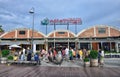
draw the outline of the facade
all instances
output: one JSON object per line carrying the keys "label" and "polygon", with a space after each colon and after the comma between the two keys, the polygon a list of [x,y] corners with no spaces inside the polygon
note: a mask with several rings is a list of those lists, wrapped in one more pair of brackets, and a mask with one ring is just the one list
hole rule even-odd
{"label": "facade", "polygon": [[[89,49],[96,49],[94,50],[103,49],[106,51],[115,51],[120,52],[120,29],[115,28],[113,27],[102,25],[97,25],[99,26],[90,27],[92,28],[85,29],[79,32],[77,35],[72,32],[68,30],[55,30],[46,35],[40,32],[36,31],[33,32],[33,50],[35,51],[45,48],[47,51],[49,47],[54,47],[59,48],[66,47],[66,46],[78,49],[84,48]],[[25,29],[17,29],[7,32],[6,32],[1,35],[0,36],[0,48],[3,49],[8,46],[14,44],[16,44],[22,46],[23,48],[32,47],[32,42],[31,44],[32,38],[32,31],[33,30],[24,28]]]}

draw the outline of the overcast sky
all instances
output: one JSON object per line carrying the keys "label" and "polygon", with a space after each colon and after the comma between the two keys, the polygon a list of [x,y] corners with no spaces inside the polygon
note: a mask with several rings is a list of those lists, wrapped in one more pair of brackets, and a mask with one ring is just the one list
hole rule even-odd
{"label": "overcast sky", "polygon": [[[13,30],[17,28],[31,28],[32,26],[32,16],[29,12],[29,11],[33,6],[35,10],[35,30],[40,31],[44,33],[45,33],[45,26],[42,26],[40,23],[40,21],[47,17],[49,19],[55,19],[72,18],[81,18],[82,20],[82,25],[77,25],[77,30],[78,32],[86,28],[97,25],[103,25],[114,26],[118,28],[120,28],[120,0],[0,0],[0,25],[3,25],[3,29],[6,31],[8,31]],[[66,29],[66,25],[56,25],[57,29]],[[69,28],[72,32],[75,32],[75,25],[70,25]],[[48,26],[48,32],[54,31],[53,30],[53,26]]]}

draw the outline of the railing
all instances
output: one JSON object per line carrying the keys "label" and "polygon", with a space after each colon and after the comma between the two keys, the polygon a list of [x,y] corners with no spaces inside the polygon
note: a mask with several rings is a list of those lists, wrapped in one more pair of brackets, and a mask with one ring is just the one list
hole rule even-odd
{"label": "railing", "polygon": [[106,53],[105,56],[105,58],[120,58],[120,53]]}

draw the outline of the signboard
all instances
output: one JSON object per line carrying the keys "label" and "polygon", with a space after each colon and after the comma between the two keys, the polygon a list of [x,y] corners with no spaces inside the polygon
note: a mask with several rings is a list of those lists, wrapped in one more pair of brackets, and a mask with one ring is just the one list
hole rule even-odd
{"label": "signboard", "polygon": [[81,18],[73,18],[59,19],[46,19],[48,18],[45,19],[42,21],[41,22],[42,25],[81,25],[82,23],[82,22]]}
{"label": "signboard", "polygon": [[49,20],[50,19],[46,18],[42,21],[41,20],[41,25],[48,25],[49,24]]}

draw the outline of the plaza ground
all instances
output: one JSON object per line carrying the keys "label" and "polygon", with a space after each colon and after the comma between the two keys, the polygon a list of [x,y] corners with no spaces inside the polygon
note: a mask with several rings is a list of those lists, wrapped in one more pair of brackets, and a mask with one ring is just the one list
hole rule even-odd
{"label": "plaza ground", "polygon": [[109,59],[105,59],[105,63],[103,67],[90,67],[84,68],[83,66],[83,62],[79,61],[73,62],[62,61],[64,62],[60,65],[58,65],[51,63],[47,63],[43,61],[42,60],[41,65],[34,66],[30,66],[24,65],[25,66],[19,65],[12,65],[8,66],[7,64],[0,64],[0,77],[119,77],[120,75],[120,58],[107,58]]}

